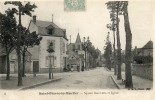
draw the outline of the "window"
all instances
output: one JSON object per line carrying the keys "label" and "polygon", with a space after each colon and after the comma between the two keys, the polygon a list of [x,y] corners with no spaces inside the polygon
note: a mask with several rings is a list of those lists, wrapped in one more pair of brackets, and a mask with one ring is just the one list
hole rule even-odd
{"label": "window", "polygon": [[53,49],[55,52],[55,40],[47,40],[47,49],[48,47],[52,41],[53,44]]}
{"label": "window", "polygon": [[[51,57],[51,63],[52,67],[56,67],[56,63],[58,63],[56,61],[56,57],[52,58],[54,57]],[[46,67],[48,67],[50,66],[50,60],[49,56],[46,56],[45,60],[46,58],[45,65],[46,63]]]}
{"label": "window", "polygon": [[53,29],[51,28],[49,29],[48,30],[48,34],[51,34],[52,36],[53,32]]}
{"label": "window", "polygon": [[63,41],[63,53],[65,53],[65,43]]}

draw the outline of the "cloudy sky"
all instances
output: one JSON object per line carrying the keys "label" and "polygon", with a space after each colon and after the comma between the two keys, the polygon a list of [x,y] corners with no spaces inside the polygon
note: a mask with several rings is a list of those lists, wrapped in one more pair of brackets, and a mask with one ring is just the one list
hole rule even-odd
{"label": "cloudy sky", "polygon": [[[67,33],[68,39],[70,38],[69,36],[71,35],[71,42],[75,42],[78,31],[81,37],[81,40],[83,40],[83,37],[90,37],[90,39],[96,48],[99,48],[103,53],[103,46],[104,48],[107,32],[109,31],[106,27],[106,25],[110,22],[109,19],[109,12],[105,4],[108,1],[102,0],[86,0],[86,10],[84,11],[75,11],[77,12],[64,11],[64,0],[52,0],[50,1],[32,1],[34,2],[31,2],[36,4],[38,8],[36,8],[34,13],[33,14],[33,15],[37,15],[37,19],[39,20],[52,21],[52,14],[54,15],[53,19],[55,24],[56,24],[61,28],[66,29]],[[131,29],[133,36],[132,41],[132,45],[133,49],[136,45],[139,48],[146,44],[150,39],[153,40],[153,16],[152,12],[153,12],[152,6],[153,8],[153,4],[150,0],[144,1],[135,1],[131,0],[133,1],[129,1],[129,5],[128,7],[129,13],[129,17],[131,28]],[[124,17],[120,16],[121,21],[120,22],[120,30],[121,46],[124,51],[125,48],[125,35],[123,18]],[[1,6],[0,12],[4,13],[4,12],[7,8],[12,6],[4,6],[3,2],[1,0],[0,4],[0,8]],[[23,25],[28,26],[29,20],[32,18],[28,17],[22,17],[23,21],[22,20]],[[110,36],[111,42],[113,38],[112,32],[111,32]]]}

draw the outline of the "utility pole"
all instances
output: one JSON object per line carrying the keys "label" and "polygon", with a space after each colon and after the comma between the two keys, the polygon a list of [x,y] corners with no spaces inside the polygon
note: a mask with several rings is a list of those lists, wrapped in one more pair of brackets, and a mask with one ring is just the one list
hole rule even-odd
{"label": "utility pole", "polygon": [[18,38],[17,43],[18,41],[17,45],[17,49],[18,63],[18,86],[22,86],[22,72],[21,59],[20,47],[21,37],[21,26],[22,28],[21,23],[21,5],[19,5],[18,9],[19,7],[19,19],[18,32]]}

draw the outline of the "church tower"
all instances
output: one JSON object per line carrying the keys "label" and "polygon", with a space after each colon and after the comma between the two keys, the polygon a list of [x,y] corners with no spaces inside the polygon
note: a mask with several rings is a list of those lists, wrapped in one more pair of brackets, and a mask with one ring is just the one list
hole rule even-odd
{"label": "church tower", "polygon": [[79,33],[78,34],[76,40],[75,44],[76,43],[81,43],[81,39]]}

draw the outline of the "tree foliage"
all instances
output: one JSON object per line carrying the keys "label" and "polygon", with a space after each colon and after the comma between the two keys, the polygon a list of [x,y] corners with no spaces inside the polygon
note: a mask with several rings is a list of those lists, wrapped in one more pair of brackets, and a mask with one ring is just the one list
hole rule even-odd
{"label": "tree foliage", "polygon": [[30,2],[13,1],[7,1],[3,4],[8,5],[8,4],[12,5],[17,6],[12,8],[14,12],[15,11],[17,13],[14,13],[18,15],[18,21],[17,34],[18,32],[17,38],[17,42],[16,47],[18,62],[18,86],[21,86],[22,84],[22,72],[21,57],[21,49],[22,45],[21,40],[22,42],[21,38],[21,34],[22,35],[24,30],[21,29],[23,29],[22,26],[21,20],[21,16],[24,15],[32,16],[32,14],[30,13],[34,12],[34,10],[37,6],[34,4],[30,4]]}
{"label": "tree foliage", "polygon": [[110,71],[111,69],[111,58],[112,50],[111,43],[109,39],[109,32],[108,32],[105,46],[104,51],[104,57],[106,61],[106,66]]}
{"label": "tree foliage", "polygon": [[7,9],[4,14],[0,13],[0,41],[1,45],[5,48],[6,56],[7,67],[6,74],[7,72],[6,80],[9,80],[10,78],[10,66],[9,59],[9,55],[11,51],[15,46],[17,42],[17,24],[16,19],[14,15],[17,11],[14,9]]}

